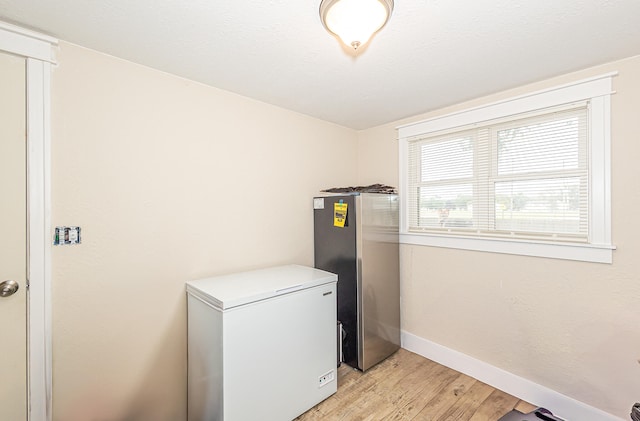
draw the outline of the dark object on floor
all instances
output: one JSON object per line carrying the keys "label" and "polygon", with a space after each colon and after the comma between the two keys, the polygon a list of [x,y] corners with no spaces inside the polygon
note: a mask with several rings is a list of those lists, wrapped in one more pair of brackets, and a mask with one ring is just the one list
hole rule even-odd
{"label": "dark object on floor", "polygon": [[373,184],[368,186],[359,186],[343,187],[333,188],[322,190],[322,192],[335,193],[374,193],[395,194],[397,193],[395,187],[388,186],[381,184]]}
{"label": "dark object on floor", "polygon": [[640,403],[635,403],[632,408],[631,411],[630,415],[632,420],[635,421],[640,421]]}
{"label": "dark object on floor", "polygon": [[556,417],[548,410],[544,408],[537,408],[537,409],[527,414],[524,414],[516,410],[510,412],[504,416],[497,421],[566,421],[562,419],[557,417]]}

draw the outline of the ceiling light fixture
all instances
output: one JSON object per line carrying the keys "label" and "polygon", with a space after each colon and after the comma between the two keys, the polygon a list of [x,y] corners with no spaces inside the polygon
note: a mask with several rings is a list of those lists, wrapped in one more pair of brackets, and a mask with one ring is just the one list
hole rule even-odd
{"label": "ceiling light fixture", "polygon": [[361,46],[367,43],[371,36],[383,27],[387,22],[393,10],[394,4],[394,0],[321,0],[320,7],[320,17],[323,24],[328,31],[338,36],[346,45],[352,47],[355,51]]}

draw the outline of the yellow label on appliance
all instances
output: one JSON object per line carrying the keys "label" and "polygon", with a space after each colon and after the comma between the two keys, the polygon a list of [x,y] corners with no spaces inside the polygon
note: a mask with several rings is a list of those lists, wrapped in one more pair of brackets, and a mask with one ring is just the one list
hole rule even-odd
{"label": "yellow label on appliance", "polygon": [[334,226],[339,227],[344,227],[347,215],[347,211],[348,203],[334,203]]}

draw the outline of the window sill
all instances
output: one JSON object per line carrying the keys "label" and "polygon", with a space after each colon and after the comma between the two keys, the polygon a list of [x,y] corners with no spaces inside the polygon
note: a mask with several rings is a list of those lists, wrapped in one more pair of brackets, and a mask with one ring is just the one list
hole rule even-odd
{"label": "window sill", "polygon": [[425,234],[400,233],[400,244],[408,244],[468,250],[529,256],[611,264],[613,251],[616,247],[611,245],[577,244],[562,243],[563,244],[521,240],[513,240],[480,238]]}

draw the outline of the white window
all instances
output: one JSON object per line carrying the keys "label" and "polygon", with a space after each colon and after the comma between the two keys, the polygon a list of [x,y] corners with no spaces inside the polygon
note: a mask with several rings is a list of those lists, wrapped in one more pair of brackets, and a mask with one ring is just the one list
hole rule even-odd
{"label": "white window", "polygon": [[401,235],[403,242],[417,244],[610,263],[612,251],[610,228],[609,110],[612,73],[603,76],[417,123],[399,127],[402,208]]}

